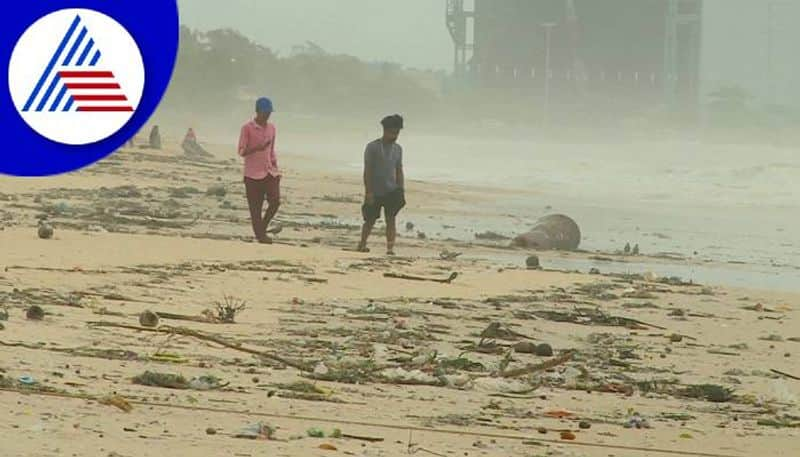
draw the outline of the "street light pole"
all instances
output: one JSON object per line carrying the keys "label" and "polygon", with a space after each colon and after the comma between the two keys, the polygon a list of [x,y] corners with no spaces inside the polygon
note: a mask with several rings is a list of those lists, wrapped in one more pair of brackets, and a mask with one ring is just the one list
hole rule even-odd
{"label": "street light pole", "polygon": [[545,113],[545,125],[549,125],[550,121],[550,89],[551,67],[551,36],[552,30],[557,24],[552,22],[540,24],[545,28],[546,42],[545,69],[545,99],[544,103]]}

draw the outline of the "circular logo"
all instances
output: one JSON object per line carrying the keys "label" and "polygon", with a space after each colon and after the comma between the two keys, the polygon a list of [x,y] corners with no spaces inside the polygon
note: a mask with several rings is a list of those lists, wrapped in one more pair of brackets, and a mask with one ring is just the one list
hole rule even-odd
{"label": "circular logo", "polygon": [[7,64],[7,71],[0,71],[7,79],[6,84],[0,83],[0,123],[5,134],[0,155],[0,174],[19,176],[49,176],[78,170],[97,162],[120,148],[143,128],[158,106],[169,84],[176,60],[180,29],[177,0],[139,0],[135,2],[99,0],[49,0],[18,2],[9,12],[10,18],[0,29],[0,62]]}
{"label": "circular logo", "polygon": [[11,95],[18,112],[29,126],[44,137],[59,143],[74,145],[85,145],[105,139],[117,132],[128,122],[139,105],[145,82],[144,64],[138,46],[126,29],[110,16],[87,9],[64,9],[44,16],[31,25],[21,37],[14,48],[8,68],[8,82]]}

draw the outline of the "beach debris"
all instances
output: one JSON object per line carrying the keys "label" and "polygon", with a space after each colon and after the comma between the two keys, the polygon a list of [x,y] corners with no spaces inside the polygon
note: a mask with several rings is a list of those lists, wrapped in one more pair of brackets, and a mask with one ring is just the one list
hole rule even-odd
{"label": "beach debris", "polygon": [[518,377],[535,373],[551,369],[570,361],[577,352],[570,350],[557,357],[542,363],[536,364],[530,364],[520,368],[507,370],[503,370],[500,374],[501,377],[508,378]]}
{"label": "beach debris", "polygon": [[475,234],[475,238],[479,240],[498,241],[502,241],[510,239],[509,237],[495,232],[489,231],[484,232]]}
{"label": "beach debris", "polygon": [[539,257],[535,255],[529,255],[526,259],[525,263],[527,268],[530,269],[540,269],[541,267]]}
{"label": "beach debris", "polygon": [[212,342],[227,348],[257,356],[261,358],[289,366],[304,372],[311,372],[313,369],[308,364],[301,361],[294,361],[269,352],[252,349],[243,347],[241,343],[230,341],[219,337],[183,327],[157,328],[156,329],[101,321],[96,321],[92,322],[87,322],[87,325],[98,328],[117,328],[135,331],[146,331],[170,335],[179,335],[192,337],[204,341]]}
{"label": "beach debris", "polygon": [[354,435],[342,433],[341,438],[350,439],[359,441],[363,441],[371,443],[375,443],[384,442],[386,439],[379,437],[373,437]]}
{"label": "beach debris", "polygon": [[133,407],[124,397],[114,394],[116,395],[111,395],[101,398],[99,401],[100,404],[108,406],[113,406],[127,413],[133,411]]}
{"label": "beach debris", "polygon": [[529,341],[524,341],[516,343],[513,347],[514,351],[517,353],[534,354],[537,348],[536,344]]}
{"label": "beach debris", "polygon": [[0,321],[8,321],[8,320],[10,316],[8,311],[5,307],[1,307],[3,308],[0,308]]}
{"label": "beach debris", "polygon": [[427,239],[427,235],[423,232],[421,232],[421,231],[417,233],[417,238],[421,240],[425,240]]}
{"label": "beach debris", "polygon": [[601,273],[601,272],[598,268],[594,267],[592,269],[591,267],[588,273],[591,275],[600,275]]}
{"label": "beach debris", "polygon": [[26,318],[29,320],[40,321],[44,319],[45,315],[45,311],[41,306],[37,305],[33,305],[26,309]]}
{"label": "beach debris", "polygon": [[683,340],[683,336],[682,335],[673,333],[669,336],[670,342],[677,343],[681,342]]}
{"label": "beach debris", "polygon": [[635,244],[631,251],[632,255],[637,256],[640,254],[640,249],[638,244]]}
{"label": "beach debris", "polygon": [[217,433],[217,429],[212,427],[208,427],[205,431],[207,435],[216,435]]}
{"label": "beach debris", "polygon": [[446,384],[445,380],[422,371],[418,369],[412,370],[407,370],[401,367],[397,367],[381,371],[381,376],[390,383],[408,385],[419,385],[442,386]]}
{"label": "beach debris", "polygon": [[445,279],[403,274],[388,272],[382,275],[387,278],[400,279],[406,280],[434,282],[444,284],[449,284],[453,282],[458,276],[458,272],[452,272],[449,277]]}
{"label": "beach debris", "polygon": [[258,423],[250,424],[244,427],[234,435],[235,438],[257,440],[270,440],[274,439],[275,433],[275,429],[272,427],[259,421]]}
{"label": "beach debris", "polygon": [[536,386],[532,386],[528,382],[511,379],[488,377],[475,378],[473,382],[473,387],[481,391],[504,394],[523,395],[528,394],[536,389]]}
{"label": "beach debris", "polygon": [[226,187],[222,184],[213,184],[207,188],[206,193],[207,196],[225,197],[227,193]]}
{"label": "beach debris", "polygon": [[54,231],[53,227],[48,222],[44,221],[40,221],[38,227],[37,234],[40,239],[50,239],[53,237]]}
{"label": "beach debris", "polygon": [[149,310],[146,310],[139,314],[139,322],[142,327],[153,328],[157,327],[159,324],[159,315],[156,313]]}
{"label": "beach debris", "polygon": [[545,343],[541,343],[535,347],[534,354],[541,357],[551,357],[554,353],[553,349],[550,344]]}
{"label": "beach debris", "polygon": [[630,243],[626,243],[623,249],[623,253],[627,255],[631,253],[631,247]]}
{"label": "beach debris", "polygon": [[207,317],[210,317],[221,323],[235,323],[235,316],[247,308],[247,304],[245,300],[241,300],[225,294],[222,301],[214,302],[216,315],[212,315],[207,309],[204,313]]}
{"label": "beach debris", "polygon": [[18,382],[23,385],[28,386],[36,385],[38,382],[33,377],[28,375],[25,375],[18,378]]}
{"label": "beach debris", "polygon": [[800,376],[796,376],[776,369],[770,369],[770,371],[774,373],[788,378],[791,379],[800,381]]}
{"label": "beach debris", "polygon": [[561,409],[557,410],[550,410],[545,412],[544,415],[545,417],[557,419],[562,419],[575,417],[576,414],[566,410]]}
{"label": "beach debris", "polygon": [[332,451],[336,451],[338,450],[334,445],[327,443],[323,443],[318,446],[319,449],[324,450]]}
{"label": "beach debris", "polygon": [[720,385],[712,384],[699,384],[695,385],[690,385],[679,391],[677,394],[688,398],[701,399],[713,402],[727,402],[733,399],[734,390]]}
{"label": "beach debris", "polygon": [[522,338],[531,340],[534,339],[510,329],[506,325],[500,322],[491,322],[479,335],[481,339],[493,339],[514,340]]}
{"label": "beach debris", "polygon": [[538,220],[531,231],[520,235],[514,238],[511,244],[515,247],[530,248],[540,250],[560,250],[573,251],[577,249],[581,240],[581,233],[578,225],[574,220],[565,215],[557,214],[546,216]]}
{"label": "beach debris", "polygon": [[638,413],[638,412],[634,412],[626,421],[623,425],[624,428],[628,428],[643,429],[647,429],[651,428],[650,422]]}
{"label": "beach debris", "polygon": [[442,251],[439,254],[440,259],[448,261],[450,261],[454,260],[463,254],[460,252],[450,251],[446,249]]}
{"label": "beach debris", "polygon": [[321,428],[315,427],[310,427],[306,432],[307,435],[312,438],[324,438],[325,436],[325,432]]}
{"label": "beach debris", "polygon": [[757,425],[766,426],[777,428],[800,428],[800,422],[797,417],[787,417],[783,418],[778,418],[774,419],[768,418],[764,418],[757,420]]}
{"label": "beach debris", "polygon": [[584,430],[592,428],[591,427],[591,423],[587,421],[584,420],[579,422],[579,428]]}
{"label": "beach debris", "polygon": [[214,390],[220,389],[228,386],[231,383],[227,382],[223,383],[221,379],[215,376],[209,375],[204,375],[200,376],[194,377],[188,382],[188,388],[201,391]]}
{"label": "beach debris", "polygon": [[598,309],[584,308],[577,308],[570,312],[566,312],[551,310],[540,310],[531,312],[534,316],[550,321],[583,325],[592,325],[618,327],[643,330],[651,327],[663,330],[667,329],[653,324],[649,324],[636,319],[610,315],[605,313]]}
{"label": "beach debris", "polygon": [[412,222],[406,222],[405,227],[406,231],[410,231],[409,232],[414,230],[415,226]]}
{"label": "beach debris", "polygon": [[145,373],[138,375],[132,379],[132,383],[146,386],[167,388],[174,389],[188,389],[189,385],[188,381],[182,375],[176,374],[145,371]]}

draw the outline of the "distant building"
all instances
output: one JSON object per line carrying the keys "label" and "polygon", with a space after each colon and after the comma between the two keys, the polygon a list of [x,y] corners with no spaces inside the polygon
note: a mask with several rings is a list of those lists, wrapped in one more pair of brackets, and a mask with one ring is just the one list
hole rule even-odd
{"label": "distant building", "polygon": [[447,22],[456,46],[455,76],[483,88],[517,88],[546,97],[554,106],[592,105],[627,112],[645,106],[664,105],[691,108],[697,105],[700,83],[700,60],[703,0],[473,0],[472,9],[462,0],[447,0]]}

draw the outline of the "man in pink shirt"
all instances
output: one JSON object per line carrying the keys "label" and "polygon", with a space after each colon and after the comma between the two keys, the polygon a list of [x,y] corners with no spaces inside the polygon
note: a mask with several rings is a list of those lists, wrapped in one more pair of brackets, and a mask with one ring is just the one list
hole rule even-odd
{"label": "man in pink shirt", "polygon": [[[281,175],[279,171],[275,151],[276,130],[274,125],[268,122],[273,110],[272,102],[267,98],[259,98],[256,103],[256,117],[242,127],[239,140],[238,153],[244,160],[244,180],[253,231],[258,242],[269,244],[273,242],[266,233],[276,233],[277,230],[268,230],[269,225],[278,210],[280,203],[280,181]],[[263,203],[266,198],[268,206],[262,218]]]}

